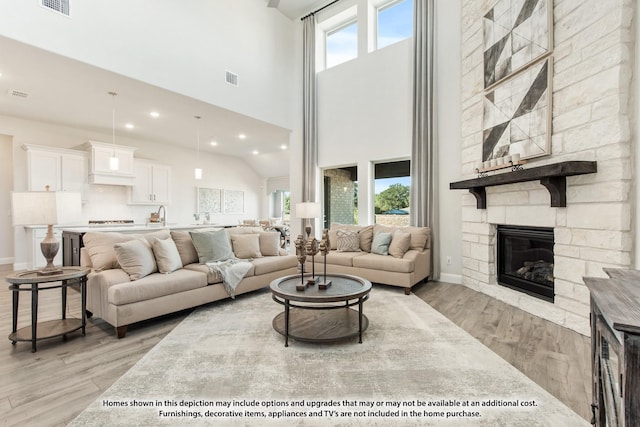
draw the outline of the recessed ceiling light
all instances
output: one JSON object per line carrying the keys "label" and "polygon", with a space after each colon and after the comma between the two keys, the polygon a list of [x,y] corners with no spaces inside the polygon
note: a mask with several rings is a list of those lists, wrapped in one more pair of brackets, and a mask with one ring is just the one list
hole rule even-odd
{"label": "recessed ceiling light", "polygon": [[286,150],[288,148],[287,145],[284,144],[279,147],[283,150]]}
{"label": "recessed ceiling light", "polygon": [[242,139],[246,139],[247,136],[244,134],[240,134],[239,133],[238,138]]}
{"label": "recessed ceiling light", "polygon": [[259,154],[259,151],[258,150],[254,150],[251,152],[255,155]]}
{"label": "recessed ceiling light", "polygon": [[211,141],[210,144],[212,146],[216,146],[219,144],[215,141]]}
{"label": "recessed ceiling light", "polygon": [[134,129],[135,126],[133,124],[129,123],[125,124],[125,127],[128,129]]}
{"label": "recessed ceiling light", "polygon": [[156,118],[160,117],[159,116],[159,113],[155,111],[151,111],[153,112],[150,112],[151,117]]}

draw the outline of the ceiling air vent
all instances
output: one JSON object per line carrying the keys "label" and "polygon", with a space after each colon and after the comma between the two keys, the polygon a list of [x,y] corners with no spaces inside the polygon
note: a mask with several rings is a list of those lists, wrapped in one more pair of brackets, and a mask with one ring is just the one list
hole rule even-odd
{"label": "ceiling air vent", "polygon": [[8,89],[8,94],[11,96],[22,98],[26,98],[30,95],[27,92],[15,90],[10,89],[9,91]]}
{"label": "ceiling air vent", "polygon": [[70,16],[70,0],[40,0],[41,6],[67,16]]}
{"label": "ceiling air vent", "polygon": [[230,71],[226,70],[225,71],[225,82],[233,86],[238,87],[238,75]]}

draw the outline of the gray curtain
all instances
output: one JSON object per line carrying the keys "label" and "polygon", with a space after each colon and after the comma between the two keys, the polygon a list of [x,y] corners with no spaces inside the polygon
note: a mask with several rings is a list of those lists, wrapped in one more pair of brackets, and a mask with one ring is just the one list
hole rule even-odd
{"label": "gray curtain", "polygon": [[311,15],[303,19],[303,154],[302,201],[315,201],[318,148],[317,137],[316,79],[315,46],[316,20],[315,15]]}
{"label": "gray curtain", "polygon": [[427,226],[431,228],[431,280],[438,280],[440,273],[440,259],[438,247],[439,236],[438,201],[438,166],[436,121],[435,116],[434,68],[435,8],[435,0],[414,0],[414,23],[413,27],[414,53],[413,88],[413,119],[411,173],[411,214],[410,221],[413,226]]}

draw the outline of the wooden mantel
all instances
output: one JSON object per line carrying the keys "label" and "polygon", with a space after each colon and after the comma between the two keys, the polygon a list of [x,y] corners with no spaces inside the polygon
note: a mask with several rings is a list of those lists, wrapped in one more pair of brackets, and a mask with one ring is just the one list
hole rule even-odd
{"label": "wooden mantel", "polygon": [[477,205],[477,209],[486,209],[486,187],[533,181],[539,181],[549,191],[551,198],[550,207],[566,207],[566,176],[572,176],[593,173],[597,172],[597,165],[595,161],[568,161],[558,163],[525,169],[455,182],[450,183],[450,189],[468,189],[470,193],[476,197]]}

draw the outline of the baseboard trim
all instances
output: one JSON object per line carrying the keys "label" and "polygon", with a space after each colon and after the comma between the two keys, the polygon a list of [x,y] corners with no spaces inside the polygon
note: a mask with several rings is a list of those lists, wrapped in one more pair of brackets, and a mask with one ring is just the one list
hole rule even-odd
{"label": "baseboard trim", "polygon": [[439,277],[438,282],[444,282],[456,284],[462,284],[462,275],[443,273],[441,271],[440,275],[440,279]]}
{"label": "baseboard trim", "polygon": [[5,258],[0,258],[0,271],[9,271],[13,269],[13,265],[14,259],[13,257],[3,257]]}

